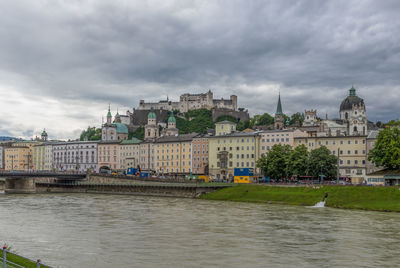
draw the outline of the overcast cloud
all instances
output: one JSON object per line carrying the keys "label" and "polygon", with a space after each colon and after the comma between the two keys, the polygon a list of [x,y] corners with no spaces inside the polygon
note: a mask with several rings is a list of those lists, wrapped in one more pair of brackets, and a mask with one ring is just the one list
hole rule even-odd
{"label": "overcast cloud", "polygon": [[284,112],[288,114],[314,108],[322,118],[327,112],[330,117],[337,117],[340,103],[346,96],[353,82],[360,97],[364,98],[369,119],[386,121],[400,117],[400,36],[400,1],[247,1],[146,1],[16,0],[0,1],[0,134],[29,138],[46,128],[51,138],[76,138],[82,129],[88,126],[99,126],[110,102],[115,115],[117,107],[121,113],[138,106],[139,100],[154,101],[168,97],[177,100],[180,94],[205,92],[210,88],[218,98],[238,94],[239,106],[248,108],[251,114],[274,113],[279,90],[281,94]]}

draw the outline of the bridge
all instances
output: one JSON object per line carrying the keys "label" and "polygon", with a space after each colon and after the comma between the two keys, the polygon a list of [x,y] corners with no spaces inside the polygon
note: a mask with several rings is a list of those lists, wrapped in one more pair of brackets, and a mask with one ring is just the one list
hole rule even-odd
{"label": "bridge", "polygon": [[224,185],[201,183],[185,180],[172,180],[157,178],[138,178],[131,176],[118,176],[88,173],[89,174],[77,173],[43,172],[0,172],[0,184],[3,177],[4,179],[4,192],[8,194],[27,193],[111,193],[143,195],[168,196],[175,197],[186,197],[195,198],[202,194],[229,187],[234,185]]}
{"label": "bridge", "polygon": [[2,171],[0,174],[0,178],[5,178],[4,183],[4,189],[5,193],[36,193],[36,181],[40,178],[47,178],[47,181],[59,182],[62,183],[76,181],[80,181],[86,179],[86,174],[80,173],[71,173],[49,172],[32,172],[14,171],[8,172]]}

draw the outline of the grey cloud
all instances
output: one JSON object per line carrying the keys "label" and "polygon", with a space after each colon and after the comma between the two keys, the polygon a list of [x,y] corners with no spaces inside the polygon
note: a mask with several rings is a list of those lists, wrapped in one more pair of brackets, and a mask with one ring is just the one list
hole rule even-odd
{"label": "grey cloud", "polygon": [[[39,2],[21,0],[0,3],[0,70],[23,77],[26,82],[17,90],[40,96],[47,96],[60,100],[78,101],[105,105],[110,102],[119,107],[136,107],[140,99],[155,100],[168,95],[177,97],[183,92],[214,90],[216,96],[225,96],[234,93],[238,95],[240,106],[248,107],[252,113],[274,112],[279,88],[282,93],[285,110],[290,113],[314,107],[333,118],[350,85],[354,82],[360,96],[364,97],[370,118],[374,120],[388,120],[399,116],[400,105],[396,99],[399,86],[400,48],[399,21],[395,19],[400,11],[400,3],[396,1],[201,1],[190,2],[170,1],[149,2],[101,1],[90,2],[80,1],[61,1]],[[253,89],[264,85],[277,85],[262,92]],[[96,116],[92,114],[85,118]]]}

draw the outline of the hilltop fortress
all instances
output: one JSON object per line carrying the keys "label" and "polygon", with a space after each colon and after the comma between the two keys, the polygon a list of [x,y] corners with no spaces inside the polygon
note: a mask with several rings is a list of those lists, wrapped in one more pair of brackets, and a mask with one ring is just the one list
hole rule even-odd
{"label": "hilltop fortress", "polygon": [[180,102],[173,102],[168,99],[166,100],[161,100],[158,102],[145,102],[144,100],[140,100],[138,110],[149,110],[152,108],[156,110],[168,110],[166,111],[178,110],[182,113],[186,113],[190,110],[201,109],[206,109],[211,110],[214,108],[221,109],[225,109],[234,111],[238,111],[237,100],[237,96],[232,94],[228,100],[223,98],[219,99],[213,99],[213,94],[210,89],[207,93],[193,94],[186,93],[180,96]]}

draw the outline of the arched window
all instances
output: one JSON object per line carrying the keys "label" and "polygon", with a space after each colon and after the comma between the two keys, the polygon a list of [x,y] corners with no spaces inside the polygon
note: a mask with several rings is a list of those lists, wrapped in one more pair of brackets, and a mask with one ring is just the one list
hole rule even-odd
{"label": "arched window", "polygon": [[357,132],[357,126],[354,126],[353,130],[355,131],[353,132]]}
{"label": "arched window", "polygon": [[348,119],[348,113],[346,111],[345,115],[345,119]]}

